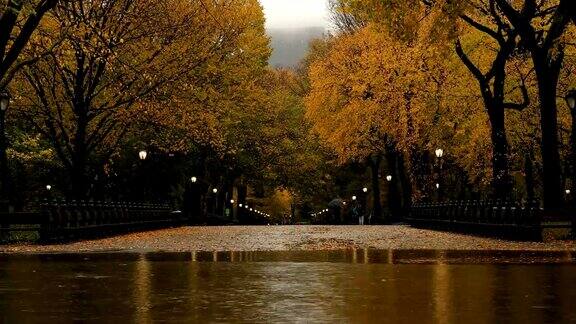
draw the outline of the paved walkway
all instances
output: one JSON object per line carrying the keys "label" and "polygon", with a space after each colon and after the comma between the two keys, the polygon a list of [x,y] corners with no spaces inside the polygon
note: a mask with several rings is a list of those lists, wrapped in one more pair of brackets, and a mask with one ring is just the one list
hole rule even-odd
{"label": "paved walkway", "polygon": [[115,250],[116,251],[274,251],[297,250],[334,250],[352,248],[398,249],[477,250],[509,250],[576,251],[576,241],[554,241],[542,243],[534,242],[516,242],[429,230],[417,229],[405,226],[240,226],[235,227],[185,227],[130,234],[109,238],[59,245],[40,246],[36,245],[16,245],[0,246],[0,252],[94,252]]}

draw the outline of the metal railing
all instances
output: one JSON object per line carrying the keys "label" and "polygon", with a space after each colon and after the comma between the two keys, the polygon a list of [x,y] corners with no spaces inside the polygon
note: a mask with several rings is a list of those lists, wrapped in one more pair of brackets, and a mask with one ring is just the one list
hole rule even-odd
{"label": "metal railing", "polygon": [[171,206],[167,204],[160,204],[125,202],[75,201],[45,201],[38,204],[34,212],[6,214],[0,214],[0,229],[5,233],[13,231],[37,231],[41,241],[48,241],[85,238],[154,227],[162,227],[181,224],[187,221],[182,213],[172,212]]}
{"label": "metal railing", "polygon": [[463,230],[467,232],[480,231],[490,235],[499,236],[512,236],[522,239],[541,240],[543,214],[538,202],[522,203],[507,201],[480,201],[452,201],[437,203],[417,203],[411,207],[405,220],[409,223],[426,227],[440,227],[457,230]]}

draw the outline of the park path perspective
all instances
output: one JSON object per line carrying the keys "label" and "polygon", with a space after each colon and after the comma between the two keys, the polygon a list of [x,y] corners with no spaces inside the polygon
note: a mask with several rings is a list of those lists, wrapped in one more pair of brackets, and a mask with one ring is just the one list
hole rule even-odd
{"label": "park path perspective", "polygon": [[552,240],[541,242],[527,242],[511,241],[424,229],[419,229],[403,225],[394,225],[390,226],[248,226],[182,227],[134,233],[99,239],[51,245],[17,244],[0,246],[0,253],[41,253],[60,252],[65,253],[123,251],[145,252],[232,251],[275,251],[316,250],[368,249],[419,250],[472,250],[487,251],[491,250],[516,251],[576,251],[576,240]]}

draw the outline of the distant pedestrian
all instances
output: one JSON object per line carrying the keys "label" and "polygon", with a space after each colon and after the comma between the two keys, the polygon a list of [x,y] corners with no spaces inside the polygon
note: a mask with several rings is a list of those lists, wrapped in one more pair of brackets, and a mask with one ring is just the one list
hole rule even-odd
{"label": "distant pedestrian", "polygon": [[352,224],[357,218],[359,221],[360,213],[360,209],[358,204],[356,202],[351,209],[352,219],[351,218]]}
{"label": "distant pedestrian", "polygon": [[358,219],[358,224],[360,225],[364,225],[364,215],[362,211],[361,206],[357,203],[355,203],[354,208],[353,206],[352,213],[353,217]]}

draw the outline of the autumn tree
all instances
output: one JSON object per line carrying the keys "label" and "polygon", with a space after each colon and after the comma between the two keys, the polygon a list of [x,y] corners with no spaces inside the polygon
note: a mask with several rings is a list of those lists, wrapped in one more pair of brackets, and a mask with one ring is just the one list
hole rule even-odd
{"label": "autumn tree", "polygon": [[462,46],[460,39],[457,39],[455,48],[457,54],[478,82],[480,90],[491,125],[493,186],[495,197],[509,197],[512,190],[512,180],[510,176],[509,157],[509,145],[506,132],[505,119],[505,109],[512,109],[521,110],[529,106],[529,97],[525,84],[520,85],[524,100],[521,104],[508,101],[506,93],[506,81],[507,73],[506,66],[517,51],[518,43],[518,33],[498,11],[495,2],[491,1],[487,5],[481,2],[470,5],[457,14],[460,19],[472,29],[485,35],[495,43],[492,47],[490,43],[484,44],[474,44],[475,47],[481,47],[485,49],[496,48],[492,61],[485,72],[469,58]]}
{"label": "autumn tree", "polygon": [[[1,3],[0,8],[0,94],[4,95],[7,91],[10,83],[18,71],[24,67],[36,61],[40,55],[44,55],[46,53],[35,53],[26,57],[22,55],[30,40],[37,30],[38,26],[45,15],[56,6],[59,0],[48,0],[28,1],[8,0]],[[10,193],[8,186],[9,180],[8,171],[7,150],[8,146],[2,133],[2,138],[0,138],[0,174],[0,195],[4,196]],[[53,44],[46,35],[42,35],[42,32],[37,32],[36,36],[45,42]],[[51,36],[56,39],[56,34]],[[0,123],[4,123],[4,116],[3,119]]]}
{"label": "autumn tree", "polygon": [[[512,189],[509,166],[509,150],[504,121],[506,108],[521,109],[528,105],[528,97],[524,96],[524,103],[513,103],[507,102],[505,93],[506,65],[517,47],[518,36],[514,29],[510,27],[497,11],[494,0],[488,3],[480,1],[476,3],[468,2],[443,4],[436,12],[432,11],[434,2],[412,1],[402,5],[384,1],[376,1],[367,6],[361,6],[357,2],[343,0],[342,4],[343,10],[347,8],[360,19],[370,19],[385,24],[388,30],[392,30],[396,37],[407,42],[424,41],[430,43],[430,49],[434,51],[434,42],[445,43],[451,42],[452,38],[471,29],[483,33],[495,43],[474,44],[475,48],[482,47],[487,50],[495,45],[498,49],[485,73],[479,64],[473,62],[462,47],[461,41],[457,38],[455,50],[458,55],[478,82],[486,110],[488,114],[491,126],[492,151],[492,172],[494,193],[498,196],[504,197],[509,195]],[[451,22],[442,27],[438,27],[438,18],[443,18]],[[462,22],[464,26],[458,29],[458,21]]]}
{"label": "autumn tree", "polygon": [[527,0],[512,2],[501,0],[496,0],[499,9],[522,38],[522,46],[530,51],[538,82],[538,96],[540,104],[540,124],[542,131],[542,141],[541,146],[543,161],[544,201],[546,208],[553,208],[560,207],[562,202],[561,167],[558,134],[557,91],[559,78],[565,55],[566,41],[563,37],[570,22],[574,17],[576,9],[573,1],[562,0],[558,1],[545,1]]}
{"label": "autumn tree", "polygon": [[58,4],[58,0],[46,0],[28,1],[6,0],[0,7],[0,91],[6,89],[10,82],[21,68],[32,63],[39,58],[37,56],[25,57],[21,56],[45,15]]}
{"label": "autumn tree", "polygon": [[[248,1],[234,1],[227,4],[227,9],[215,7],[213,12],[216,26],[225,25],[227,29],[237,31],[227,37],[227,42],[183,78],[162,89],[162,94],[147,101],[145,113],[136,117],[136,122],[153,127],[155,132],[144,128],[139,132],[143,142],[164,152],[179,152],[198,160],[196,175],[221,188],[219,199],[224,202],[225,194],[232,192],[232,186],[241,187],[240,191],[243,195],[248,184],[264,183],[264,179],[272,181],[271,164],[279,159],[273,155],[278,151],[275,147],[278,143],[274,133],[278,125],[276,113],[281,109],[273,94],[275,83],[274,73],[268,69],[268,61],[271,51],[264,27],[264,16],[258,0]],[[246,197],[239,197],[241,202]]]}
{"label": "autumn tree", "polygon": [[[485,11],[486,15],[491,15],[497,24],[510,24],[521,39],[518,49],[529,51],[536,72],[538,84],[538,97],[540,104],[540,126],[542,130],[541,150],[543,159],[544,202],[547,207],[554,208],[560,206],[562,200],[561,171],[558,132],[558,114],[556,104],[556,97],[559,75],[565,55],[564,50],[566,46],[566,32],[571,20],[574,21],[575,7],[574,2],[567,0],[545,1],[529,0],[510,1],[504,0],[492,0],[484,3],[490,6],[490,11]],[[457,2],[414,0],[411,7],[396,5],[392,2],[376,0],[371,2],[372,8],[376,8],[371,15],[380,21],[393,26],[401,32],[405,30],[410,31],[415,22],[410,17],[415,13],[426,14],[439,10],[442,14],[438,17],[445,17],[445,13],[453,13],[452,7],[473,4],[473,1]],[[435,24],[435,28],[431,29],[431,35],[445,32],[445,27],[439,24]],[[359,1],[349,0],[350,4],[360,7]],[[395,20],[391,17],[400,17]]]}
{"label": "autumn tree", "polygon": [[[237,38],[244,32],[242,28],[224,23],[227,18],[217,19],[216,14],[238,15],[234,9],[241,8],[240,2],[220,3],[191,3],[176,1],[147,1],[116,0],[112,1],[73,1],[64,3],[54,14],[61,26],[73,27],[58,49],[36,65],[25,70],[22,76],[32,91],[33,96],[25,95],[24,106],[31,107],[22,111],[52,143],[58,156],[71,174],[73,192],[80,196],[87,195],[88,170],[91,165],[101,165],[111,155],[118,143],[122,140],[135,116],[147,114],[147,104],[151,98],[162,96],[170,86],[191,76],[200,69],[209,70],[208,62],[215,56],[232,55],[237,49]],[[197,86],[190,81],[189,87]]]}
{"label": "autumn tree", "polygon": [[329,8],[330,16],[332,22],[337,31],[341,33],[352,33],[357,31],[363,27],[365,27],[366,23],[358,14],[349,7],[350,6],[348,2],[340,0],[329,0],[328,4]]}
{"label": "autumn tree", "polygon": [[[313,129],[337,154],[342,163],[349,161],[367,161],[371,167],[374,186],[374,200],[377,205],[380,198],[377,186],[381,161],[384,153],[400,152],[405,165],[409,165],[419,144],[418,140],[425,125],[433,122],[429,118],[434,115],[427,110],[435,108],[425,103],[429,100],[428,74],[430,59],[420,48],[407,46],[373,25],[369,25],[355,33],[338,36],[333,40],[329,52],[311,65],[310,71],[311,89],[306,101],[308,109],[307,115],[313,123]],[[404,192],[411,192],[413,186],[404,182]]]}

